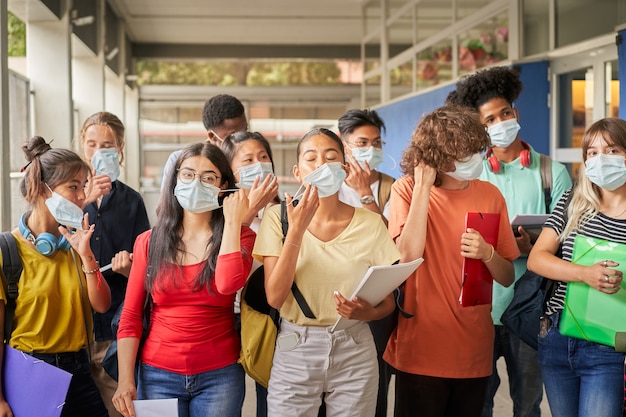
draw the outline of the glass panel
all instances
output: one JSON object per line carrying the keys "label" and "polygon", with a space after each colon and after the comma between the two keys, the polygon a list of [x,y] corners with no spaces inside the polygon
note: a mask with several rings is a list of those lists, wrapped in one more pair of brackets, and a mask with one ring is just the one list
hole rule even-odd
{"label": "glass panel", "polygon": [[509,35],[508,22],[508,16],[505,12],[484,22],[466,32],[459,35],[459,76],[463,75],[484,67],[506,59],[508,58],[508,39]]}
{"label": "glass panel", "polygon": [[492,2],[491,0],[456,0],[457,7],[456,14],[458,21],[474,13],[483,7]]}
{"label": "glass panel", "polygon": [[579,42],[601,35],[612,33],[614,28],[625,21],[626,15],[626,10],[623,5],[624,0],[555,0],[556,6],[556,47],[559,47]]}
{"label": "glass panel", "polygon": [[419,90],[437,85],[443,82],[452,80],[452,41],[449,39],[440,42],[429,48],[417,54],[416,82],[417,90]]}
{"label": "glass panel", "polygon": [[391,89],[390,93],[392,99],[410,93],[413,89],[413,82],[414,66],[413,59],[395,68],[390,71],[390,79]]}
{"label": "glass panel", "polygon": [[618,60],[605,63],[605,81],[606,79],[605,95],[606,99],[605,104],[605,113],[606,117],[619,117],[619,87],[618,64]]}
{"label": "glass panel", "polygon": [[563,74],[559,76],[559,85],[558,126],[559,130],[558,135],[558,148],[579,148],[581,145],[582,137],[587,126],[592,123],[593,111],[593,68],[587,68]]}
{"label": "glass panel", "polygon": [[549,2],[542,0],[523,0],[522,10],[523,16],[522,20],[523,24],[523,56],[527,56],[547,51],[549,48]]}

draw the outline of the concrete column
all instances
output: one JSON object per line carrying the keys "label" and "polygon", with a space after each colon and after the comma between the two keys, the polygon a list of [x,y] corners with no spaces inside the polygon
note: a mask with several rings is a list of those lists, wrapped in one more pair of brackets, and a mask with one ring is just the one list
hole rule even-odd
{"label": "concrete column", "polygon": [[69,14],[66,9],[62,19],[52,18],[48,20],[27,21],[27,70],[33,91],[34,109],[34,129],[33,134],[42,136],[48,140],[54,139],[54,148],[72,148],[73,126],[73,116],[71,70],[71,26],[69,20]]}
{"label": "concrete column", "polygon": [[126,176],[125,181],[129,186],[138,191],[140,190],[141,167],[142,167],[141,149],[139,137],[139,92],[137,86],[133,89],[125,84],[125,109],[124,114],[118,115],[124,123],[126,128],[126,134],[125,161],[124,163]]}
{"label": "concrete column", "polygon": [[[11,188],[9,171],[11,171],[10,160],[11,155],[10,151],[9,118],[8,58],[8,34],[6,29],[0,31],[0,134],[2,139],[0,147],[1,152],[0,161],[0,202],[0,224],[3,230],[9,230],[12,228],[11,223]],[[7,0],[0,0],[0,21],[7,22]]]}
{"label": "concrete column", "polygon": [[[76,125],[78,130],[74,132],[74,136],[77,140],[83,122],[89,116],[104,109],[104,59],[101,54],[98,56],[86,56],[74,57],[72,61],[72,85],[74,106],[76,110],[75,114],[77,118]],[[78,39],[74,42],[80,42]]]}

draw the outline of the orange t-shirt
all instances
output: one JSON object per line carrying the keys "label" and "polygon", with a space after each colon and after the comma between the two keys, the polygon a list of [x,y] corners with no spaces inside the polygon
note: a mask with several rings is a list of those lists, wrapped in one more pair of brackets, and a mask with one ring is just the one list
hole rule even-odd
{"label": "orange t-shirt", "polygon": [[[436,187],[431,188],[428,212],[426,240],[423,256],[424,262],[406,282],[405,289],[404,310],[416,315],[409,319],[400,316],[398,326],[390,338],[383,358],[396,369],[410,374],[450,378],[475,378],[489,376],[492,371],[492,361],[494,337],[494,325],[490,314],[491,304],[463,308],[459,302],[462,278],[461,236],[465,228],[465,212],[501,213],[497,252],[508,260],[515,260],[520,254],[511,228],[504,198],[496,187],[489,183],[474,179],[465,190],[447,190]],[[394,240],[401,234],[407,218],[415,181],[407,175],[397,181],[392,188],[389,232]]]}

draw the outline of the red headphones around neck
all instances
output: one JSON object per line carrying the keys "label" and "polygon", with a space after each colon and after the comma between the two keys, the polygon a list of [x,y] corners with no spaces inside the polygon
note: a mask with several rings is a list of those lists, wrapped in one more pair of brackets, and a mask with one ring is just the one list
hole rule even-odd
{"label": "red headphones around neck", "polygon": [[[500,161],[497,158],[493,153],[493,148],[489,148],[486,154],[487,161],[490,168],[492,172],[496,173],[500,173],[501,169]],[[526,167],[530,166],[531,162],[531,154],[529,145],[523,141],[520,141],[524,149],[520,153],[520,160],[522,167]]]}

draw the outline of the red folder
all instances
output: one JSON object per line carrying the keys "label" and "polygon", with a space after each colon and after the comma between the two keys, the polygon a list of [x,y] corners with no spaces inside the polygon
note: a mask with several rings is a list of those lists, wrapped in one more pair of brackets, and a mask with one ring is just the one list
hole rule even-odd
{"label": "red folder", "polygon": [[[464,258],[463,266],[461,294],[459,300],[463,307],[485,304],[491,304],[492,300],[492,296],[493,278],[487,267],[482,260],[478,259]],[[465,228],[471,228],[479,232],[485,241],[497,249],[497,245],[499,229],[500,217],[500,213],[485,213],[467,212],[465,220]]]}

